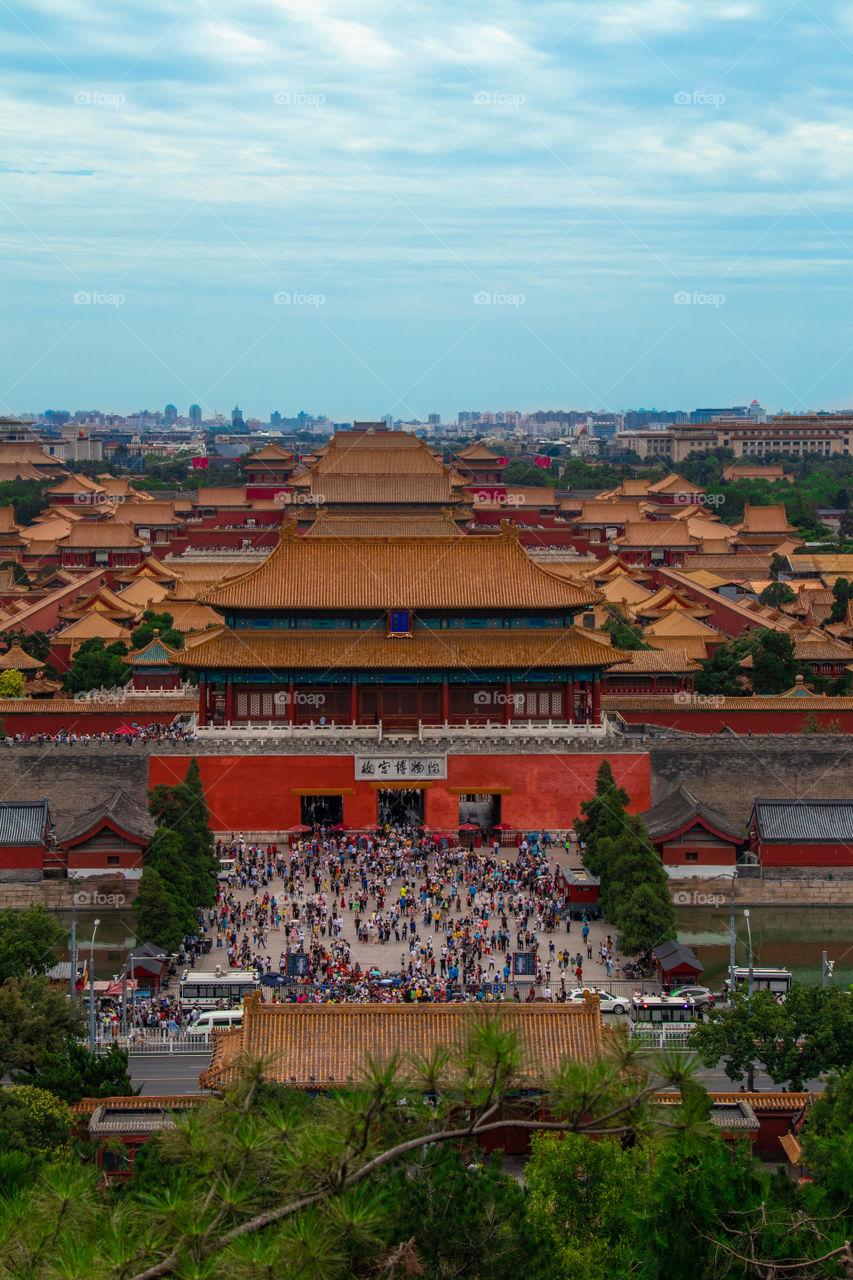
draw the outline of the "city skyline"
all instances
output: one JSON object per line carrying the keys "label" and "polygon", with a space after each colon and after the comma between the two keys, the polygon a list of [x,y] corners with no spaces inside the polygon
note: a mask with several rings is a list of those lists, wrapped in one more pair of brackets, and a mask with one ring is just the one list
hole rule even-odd
{"label": "city skyline", "polygon": [[3,12],[7,144],[1,163],[6,297],[0,413],[56,404],[198,402],[206,417],[244,399],[247,386],[261,403],[321,404],[332,419],[453,417],[463,404],[581,403],[607,413],[631,404],[741,402],[744,387],[773,413],[853,400],[845,278],[849,274],[850,72],[853,20],[841,4],[774,6],[761,0],[734,0],[710,9],[675,0],[482,7],[362,5],[357,21],[339,0],[312,7],[258,0],[225,18],[164,0],[134,14],[52,1]]}

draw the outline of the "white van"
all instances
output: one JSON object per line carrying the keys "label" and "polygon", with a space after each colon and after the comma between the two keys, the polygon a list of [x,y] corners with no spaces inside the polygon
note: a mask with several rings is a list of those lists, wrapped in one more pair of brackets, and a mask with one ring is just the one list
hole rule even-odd
{"label": "white van", "polygon": [[186,1031],[187,1037],[196,1037],[203,1040],[209,1040],[212,1029],[231,1029],[239,1027],[242,1021],[242,1009],[231,1009],[229,1010],[209,1010],[201,1013],[199,1017]]}
{"label": "white van", "polygon": [[236,858],[220,859],[220,868],[217,874],[217,880],[220,882],[226,882],[235,874]]}

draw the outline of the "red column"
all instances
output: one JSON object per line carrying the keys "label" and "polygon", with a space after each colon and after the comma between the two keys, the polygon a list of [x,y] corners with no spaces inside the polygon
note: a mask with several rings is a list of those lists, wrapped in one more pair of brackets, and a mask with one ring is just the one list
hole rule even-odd
{"label": "red column", "polygon": [[443,723],[448,723],[450,718],[449,682],[443,678],[441,690],[441,715]]}
{"label": "red column", "polygon": [[292,725],[294,721],[295,699],[295,682],[291,679],[288,683],[288,702],[287,706],[288,714],[288,723]]}
{"label": "red column", "polygon": [[505,701],[504,706],[504,714],[503,719],[505,724],[510,724],[512,721],[513,709],[511,681],[506,678],[504,686]]}
{"label": "red column", "polygon": [[225,698],[225,716],[226,724],[231,724],[234,719],[235,696],[234,685],[230,677],[226,679]]}
{"label": "red column", "polygon": [[566,703],[565,711],[567,724],[573,722],[574,718],[574,710],[575,682],[573,677],[568,677],[566,681],[565,699]]}
{"label": "red column", "polygon": [[358,687],[355,678],[353,677],[350,688],[350,719],[352,724],[358,724]]}
{"label": "red column", "polygon": [[595,724],[601,724],[601,684],[600,677],[597,673],[593,678],[592,693],[592,722]]}
{"label": "red column", "polygon": [[207,701],[207,685],[204,678],[199,678],[199,700],[198,721],[199,727],[203,727],[207,725],[208,721],[207,710],[208,712]]}

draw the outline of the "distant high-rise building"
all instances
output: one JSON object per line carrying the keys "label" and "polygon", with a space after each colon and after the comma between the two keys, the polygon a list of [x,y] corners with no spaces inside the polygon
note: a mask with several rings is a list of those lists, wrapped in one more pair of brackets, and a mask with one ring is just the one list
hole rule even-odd
{"label": "distant high-rise building", "polygon": [[433,426],[441,426],[441,415],[436,413],[428,415],[428,425]]}
{"label": "distant high-rise building", "polygon": [[189,409],[189,418],[191,423],[196,424],[200,424],[202,421],[202,412],[201,407],[197,404],[192,404]]}
{"label": "distant high-rise building", "polygon": [[240,431],[245,430],[245,423],[240,406],[235,406],[231,413],[232,429]]}
{"label": "distant high-rise building", "polygon": [[178,414],[176,406],[170,403],[165,406],[163,417],[166,423],[173,423],[177,420]]}
{"label": "distant high-rise building", "polygon": [[278,428],[281,426],[282,420],[282,414],[278,411],[273,411],[270,415],[270,426]]}

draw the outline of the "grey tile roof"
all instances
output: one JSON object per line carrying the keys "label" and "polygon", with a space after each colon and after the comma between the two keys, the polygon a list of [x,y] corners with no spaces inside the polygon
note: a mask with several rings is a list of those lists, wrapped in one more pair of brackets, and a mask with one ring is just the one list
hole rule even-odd
{"label": "grey tile roof", "polygon": [[129,834],[148,839],[153,835],[156,825],[148,810],[140,805],[124,791],[118,789],[97,805],[72,821],[61,834],[59,842],[63,844],[84,835],[91,830],[104,818],[110,818],[116,825]]}
{"label": "grey tile roof", "polygon": [[714,1102],[710,1115],[711,1123],[723,1130],[741,1129],[747,1131],[758,1131],[761,1126],[752,1107],[743,1099],[736,1102]]}
{"label": "grey tile roof", "polygon": [[682,828],[688,823],[701,821],[738,843],[744,843],[746,839],[743,829],[728,819],[721,813],[700,801],[682,785],[664,800],[641,815],[652,839],[659,840]]}
{"label": "grey tile roof", "polygon": [[674,941],[666,941],[655,946],[651,953],[665,974],[684,964],[698,972],[702,972],[704,967],[698,960],[693,951],[685,945]]}
{"label": "grey tile roof", "polygon": [[45,843],[47,829],[51,823],[47,798],[37,801],[18,801],[0,802],[0,846],[40,845]]}
{"label": "grey tile roof", "polygon": [[853,842],[853,800],[764,800],[756,798],[754,808],[759,837],[762,841]]}

